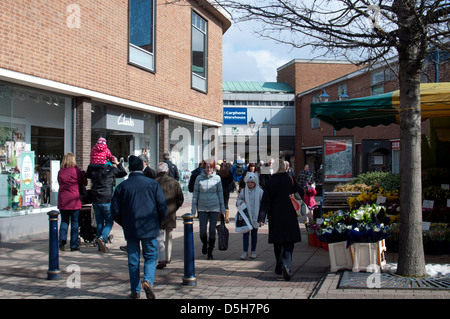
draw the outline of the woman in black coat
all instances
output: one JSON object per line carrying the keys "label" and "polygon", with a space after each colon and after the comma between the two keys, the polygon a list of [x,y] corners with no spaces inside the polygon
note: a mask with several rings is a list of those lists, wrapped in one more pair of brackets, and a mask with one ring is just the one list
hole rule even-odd
{"label": "woman in black coat", "polygon": [[294,248],[294,244],[301,241],[300,230],[296,212],[291,202],[289,195],[297,191],[303,198],[304,192],[297,182],[286,173],[285,164],[283,160],[278,160],[278,171],[272,175],[265,186],[258,219],[262,227],[267,217],[269,224],[269,243],[273,243],[276,260],[275,272],[282,275],[286,280],[290,280],[291,276],[291,271],[292,253]]}

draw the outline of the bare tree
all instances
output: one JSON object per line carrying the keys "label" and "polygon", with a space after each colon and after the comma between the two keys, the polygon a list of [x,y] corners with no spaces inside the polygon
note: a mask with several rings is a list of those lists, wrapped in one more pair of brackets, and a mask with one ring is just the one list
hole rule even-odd
{"label": "bare tree", "polygon": [[261,36],[296,48],[308,46],[314,49],[326,50],[326,56],[343,56],[356,63],[371,64],[397,57],[399,65],[398,77],[400,90],[400,104],[401,154],[400,158],[401,190],[400,200],[401,212],[400,244],[397,273],[403,276],[413,276],[418,277],[426,275],[424,254],[422,242],[421,127],[420,87],[420,73],[428,48],[436,46],[449,51],[450,2],[445,0],[266,0],[223,1],[217,0],[218,4],[231,11],[237,21],[257,20],[261,26],[256,32]]}

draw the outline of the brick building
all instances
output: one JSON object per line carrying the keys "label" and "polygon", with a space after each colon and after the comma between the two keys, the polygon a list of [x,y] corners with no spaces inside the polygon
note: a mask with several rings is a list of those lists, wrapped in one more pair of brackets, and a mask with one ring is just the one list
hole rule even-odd
{"label": "brick building", "polygon": [[[196,132],[220,128],[222,120],[222,36],[231,25],[231,15],[213,1],[186,0],[171,4],[161,0],[100,1],[96,0],[64,1],[2,0],[0,6],[0,135],[0,160],[3,177],[0,181],[0,212],[2,216],[23,215],[23,210],[41,212],[39,205],[44,201],[54,207],[58,185],[53,185],[59,162],[64,153],[74,152],[79,166],[86,169],[91,148],[100,135],[107,138],[108,146],[114,155],[127,161],[128,154],[139,155],[145,148],[150,158],[150,164],[154,169],[164,153],[170,153],[173,162],[186,171],[193,169],[198,164],[200,151],[195,148],[207,147],[206,143],[194,143]],[[9,185],[7,181],[8,176],[16,178],[14,168],[22,169],[21,156],[29,151],[36,166],[36,182],[43,182],[43,192],[50,188],[50,199]],[[0,228],[3,240],[11,236]],[[2,210],[8,206],[16,209]]]}
{"label": "brick building", "polygon": [[[311,79],[310,73],[316,74],[319,69],[314,67],[306,70],[301,66],[294,67],[293,65],[307,63],[301,60],[297,61],[293,60],[289,65],[290,71],[278,69],[278,81],[285,81],[293,85],[296,91],[296,118],[295,171],[297,175],[306,163],[316,172],[322,163],[323,157],[323,145],[324,137],[352,137],[355,146],[354,155],[354,174],[359,174],[366,171],[385,169],[399,174],[400,138],[400,128],[397,124],[373,126],[357,127],[350,129],[335,130],[334,127],[315,118],[310,118],[310,103],[319,101],[319,96],[324,92],[330,96],[330,101],[339,100],[344,93],[351,98],[365,97],[394,91],[398,89],[398,82],[395,74],[396,66],[394,62],[390,68],[380,64],[372,68],[360,68],[340,75],[334,78],[330,78],[319,84],[320,78],[315,86],[309,85],[309,89],[303,90],[305,85],[301,86],[293,79]],[[441,65],[437,79],[435,69],[432,62],[426,61],[421,82],[432,82],[436,81],[445,82],[449,80],[448,63]],[[433,134],[430,134],[430,127],[434,127],[433,120],[422,121],[422,128],[423,142],[433,140]],[[432,166],[436,164],[436,160],[430,153],[425,151],[422,156],[424,165]],[[322,71],[332,75],[336,73],[330,62],[322,61],[323,67],[328,65],[328,71],[322,67]],[[427,150],[430,144],[424,143],[423,149]],[[305,73],[298,74],[296,70],[301,70]]]}

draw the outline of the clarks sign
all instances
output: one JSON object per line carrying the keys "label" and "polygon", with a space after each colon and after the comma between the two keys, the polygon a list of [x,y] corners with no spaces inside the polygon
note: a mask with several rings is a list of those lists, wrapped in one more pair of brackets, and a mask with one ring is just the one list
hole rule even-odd
{"label": "clarks sign", "polygon": [[108,107],[106,114],[106,128],[109,130],[115,130],[133,133],[144,134],[144,118],[143,113],[130,111],[130,110],[119,109]]}
{"label": "clarks sign", "polygon": [[134,127],[135,123],[131,116],[131,114],[127,120],[126,114],[125,116],[123,113],[118,117],[117,121],[117,125],[124,126]]}

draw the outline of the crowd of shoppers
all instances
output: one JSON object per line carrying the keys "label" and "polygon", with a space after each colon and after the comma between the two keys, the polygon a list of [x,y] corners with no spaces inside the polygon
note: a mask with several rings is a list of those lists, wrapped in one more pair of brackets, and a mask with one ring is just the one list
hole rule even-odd
{"label": "crowd of shoppers", "polygon": [[[130,155],[128,159],[129,174],[122,164],[107,148],[105,139],[99,138],[91,153],[92,157],[86,173],[78,166],[73,153],[64,154],[58,174],[59,189],[58,198],[58,208],[61,214],[61,224],[59,238],[59,247],[63,252],[67,243],[70,224],[70,251],[79,250],[79,220],[83,191],[90,181],[90,192],[97,236],[95,242],[100,252],[107,252],[108,237],[115,222],[122,227],[127,245],[120,248],[127,252],[130,283],[130,298],[139,298],[142,289],[150,300],[155,298],[153,286],[156,269],[164,269],[172,261],[172,233],[176,226],[176,213],[184,202],[184,196],[179,181],[178,169],[170,160],[168,154],[164,154],[164,161],[158,163],[156,173],[149,165],[149,158],[145,152],[138,156]],[[295,243],[301,241],[300,230],[296,214],[288,196],[294,192],[300,193],[310,207],[314,205],[314,177],[307,164],[299,174],[298,179],[294,178],[288,162],[271,160],[267,163],[250,163],[246,165],[241,160],[231,164],[224,161],[218,166],[211,158],[202,161],[191,177],[189,190],[192,194],[191,214],[199,218],[199,232],[202,254],[206,255],[208,260],[212,260],[216,239],[216,225],[222,214],[225,218],[225,223],[230,223],[229,207],[230,193],[238,191],[236,206],[241,208],[244,203],[251,227],[242,236],[243,249],[240,259],[257,259],[258,228],[268,223],[268,242],[273,244],[276,264],[275,271],[289,281],[291,277],[292,255]],[[139,265],[141,247],[144,260],[143,282],[141,281]],[[121,183],[117,184],[116,179],[126,177]]]}

